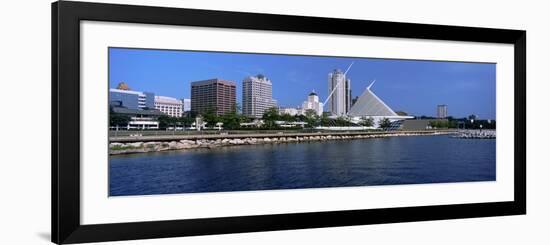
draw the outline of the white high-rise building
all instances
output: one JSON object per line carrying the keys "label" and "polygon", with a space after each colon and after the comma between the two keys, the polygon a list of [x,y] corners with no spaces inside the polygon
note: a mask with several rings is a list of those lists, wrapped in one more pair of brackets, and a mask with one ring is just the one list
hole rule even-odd
{"label": "white high-rise building", "polygon": [[308,96],[307,100],[302,103],[302,112],[304,115],[306,111],[309,110],[313,110],[318,114],[316,115],[321,116],[323,112],[323,103],[319,102],[319,98],[315,91],[312,91]]}
{"label": "white high-rise building", "polygon": [[437,118],[446,118],[448,114],[447,113],[447,105],[438,105],[437,108]]}
{"label": "white high-rise building", "polygon": [[272,99],[272,82],[268,78],[260,74],[256,76],[252,76],[248,77],[243,80],[242,103],[242,111],[243,115],[257,118],[261,118],[264,112],[269,108],[277,106],[276,100]]}
{"label": "white high-rise building", "polygon": [[191,99],[182,99],[183,105],[183,112],[191,111]]}
{"label": "white high-rise building", "polygon": [[351,80],[346,78],[345,74],[339,69],[335,69],[332,73],[329,73],[328,78],[328,91],[329,95],[334,89],[334,91],[328,101],[326,106],[328,106],[328,111],[334,116],[342,116],[346,115],[349,110],[351,106]]}
{"label": "white high-rise building", "polygon": [[163,96],[155,96],[154,104],[156,109],[171,117],[181,117],[183,113],[183,101],[175,98]]}

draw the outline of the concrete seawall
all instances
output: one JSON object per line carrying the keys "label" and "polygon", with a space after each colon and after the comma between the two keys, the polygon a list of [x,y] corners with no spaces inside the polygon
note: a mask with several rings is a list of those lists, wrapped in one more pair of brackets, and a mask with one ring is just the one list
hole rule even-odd
{"label": "concrete seawall", "polygon": [[297,142],[324,141],[333,140],[346,140],[376,138],[403,136],[433,135],[450,134],[457,133],[453,130],[432,130],[426,131],[394,131],[386,132],[382,131],[370,132],[334,132],[300,133],[268,134],[239,134],[225,135],[221,134],[213,135],[176,135],[154,136],[140,136],[110,137],[109,152],[110,155],[126,154],[178,150],[183,150],[201,148],[206,148],[210,149],[219,147],[241,145],[270,144]]}
{"label": "concrete seawall", "polygon": [[403,134],[428,135],[436,133],[453,133],[458,132],[455,130],[421,130],[417,131],[359,131],[361,132],[353,131],[347,132],[330,131],[308,132],[286,132],[282,131],[281,133],[250,133],[228,134],[203,134],[181,135],[155,135],[133,136],[109,136],[109,142],[115,142],[124,143],[131,142],[172,141],[187,140],[210,139],[233,139],[254,138],[277,137],[294,137],[317,136],[344,136],[367,135]]}
{"label": "concrete seawall", "polygon": [[468,139],[496,139],[496,131],[494,130],[479,130],[475,129],[477,130],[461,130],[456,133],[453,137],[455,138]]}

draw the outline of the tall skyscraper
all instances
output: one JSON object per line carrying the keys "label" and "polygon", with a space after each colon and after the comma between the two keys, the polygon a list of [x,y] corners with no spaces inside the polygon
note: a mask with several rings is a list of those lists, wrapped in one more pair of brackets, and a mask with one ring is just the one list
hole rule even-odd
{"label": "tall skyscraper", "polygon": [[217,115],[222,115],[236,110],[235,106],[236,104],[236,84],[232,81],[222,80],[218,78],[201,81],[191,82],[191,112],[198,114],[203,114],[212,109]]}
{"label": "tall skyscraper", "polygon": [[437,108],[437,118],[446,118],[448,116],[447,111],[447,105],[438,105]]}
{"label": "tall skyscraper", "polygon": [[328,91],[329,95],[334,90],[332,95],[327,102],[328,110],[333,116],[342,116],[346,115],[349,111],[351,106],[351,80],[346,78],[343,72],[339,69],[335,69],[333,72],[328,74]]}
{"label": "tall skyscraper", "polygon": [[312,91],[308,96],[307,100],[302,103],[302,107],[303,113],[304,115],[307,110],[311,110],[315,111],[318,116],[321,116],[323,112],[323,105],[320,101],[319,103],[319,98],[315,91]]}
{"label": "tall skyscraper", "polygon": [[272,82],[268,78],[260,74],[256,76],[252,76],[248,77],[243,80],[242,103],[242,111],[243,115],[257,118],[261,118],[264,112],[269,108],[277,106],[276,100],[272,99]]}

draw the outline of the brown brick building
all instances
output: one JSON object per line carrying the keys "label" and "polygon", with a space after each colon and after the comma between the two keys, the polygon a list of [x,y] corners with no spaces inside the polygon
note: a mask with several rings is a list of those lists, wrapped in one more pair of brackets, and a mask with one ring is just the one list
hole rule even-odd
{"label": "brown brick building", "polygon": [[191,112],[197,114],[203,114],[210,109],[213,109],[217,115],[222,115],[235,110],[236,100],[236,84],[232,81],[222,80],[218,78],[201,81],[191,82]]}

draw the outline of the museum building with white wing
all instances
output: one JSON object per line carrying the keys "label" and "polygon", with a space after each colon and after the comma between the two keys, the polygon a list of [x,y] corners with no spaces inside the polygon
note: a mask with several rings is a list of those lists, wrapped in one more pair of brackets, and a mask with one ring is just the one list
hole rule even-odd
{"label": "museum building with white wing", "polygon": [[374,83],[374,80],[364,91],[350,109],[347,116],[349,117],[351,122],[358,123],[365,118],[372,118],[374,123],[373,127],[378,127],[378,123],[383,119],[386,118],[390,120],[390,122],[402,121],[402,120],[415,118],[412,116],[400,116],[394,111],[375,94],[371,89]]}

